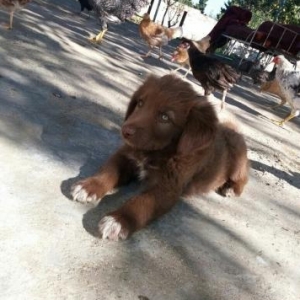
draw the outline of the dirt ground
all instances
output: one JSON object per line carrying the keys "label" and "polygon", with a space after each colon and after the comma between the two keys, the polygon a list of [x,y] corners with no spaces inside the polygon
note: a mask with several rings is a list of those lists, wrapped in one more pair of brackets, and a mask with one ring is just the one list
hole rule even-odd
{"label": "dirt ground", "polygon": [[[240,123],[247,142],[251,166],[250,182],[241,198],[225,199],[214,193],[201,197],[183,199],[170,213],[134,235],[127,241],[117,243],[101,240],[97,235],[97,224],[103,215],[117,207],[138,190],[139,186],[133,185],[105,198],[97,207],[89,207],[70,201],[69,186],[78,179],[92,174],[121,143],[119,132],[128,99],[150,72],[159,75],[167,74],[176,67],[169,60],[174,43],[164,49],[165,61],[159,61],[156,53],[144,60],[139,56],[148,49],[139,36],[136,24],[127,22],[119,26],[112,25],[103,44],[99,48],[89,44],[86,38],[97,32],[98,27],[94,17],[78,16],[73,13],[80,8],[76,1],[68,0],[61,6],[58,1],[40,1],[31,3],[15,17],[13,30],[0,29],[0,206],[0,299],[66,299],[113,300],[117,299],[164,300],[296,300],[300,298],[300,145],[300,117],[296,118],[282,128],[272,123],[269,119],[281,119],[290,111],[287,106],[275,111],[269,107],[280,100],[268,95],[261,94],[246,75],[228,94],[226,108]],[[202,94],[202,90],[190,74],[187,80]],[[0,11],[0,23],[8,22],[8,14]],[[214,101],[219,105],[221,95],[216,92]]]}

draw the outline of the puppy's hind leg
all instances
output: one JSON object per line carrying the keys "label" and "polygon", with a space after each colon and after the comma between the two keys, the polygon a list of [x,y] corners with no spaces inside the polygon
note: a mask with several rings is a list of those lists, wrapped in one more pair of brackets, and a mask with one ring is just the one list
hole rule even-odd
{"label": "puppy's hind leg", "polygon": [[248,180],[248,168],[249,170],[248,166],[246,169],[236,181],[234,181],[233,188],[234,193],[236,196],[240,196],[242,193],[246,184],[247,184]]}
{"label": "puppy's hind leg", "polygon": [[227,197],[236,196],[240,196],[242,193],[246,184],[248,181],[249,166],[249,162],[247,157],[246,150],[244,151],[246,152],[242,151],[232,162],[233,166],[232,164],[229,174],[229,178],[227,180],[217,191],[221,196]]}
{"label": "puppy's hind leg", "polygon": [[233,169],[229,178],[228,179],[222,186],[218,188],[217,192],[224,197],[239,196],[241,195],[247,182],[248,182],[249,163],[247,159],[248,158],[244,158],[239,161],[237,161]]}
{"label": "puppy's hind leg", "polygon": [[234,196],[235,192],[234,194],[233,184],[234,184],[229,178],[222,186],[218,188],[217,193],[224,197],[230,197]]}

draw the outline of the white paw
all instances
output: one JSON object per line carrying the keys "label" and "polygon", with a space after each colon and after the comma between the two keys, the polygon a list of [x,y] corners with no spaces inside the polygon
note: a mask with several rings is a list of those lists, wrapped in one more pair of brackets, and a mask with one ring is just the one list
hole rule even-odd
{"label": "white paw", "polygon": [[100,199],[97,199],[97,195],[95,194],[89,195],[87,191],[84,189],[82,185],[78,184],[79,185],[74,185],[71,189],[71,194],[73,198],[74,201],[77,201],[81,203],[94,203],[100,201]]}
{"label": "white paw", "polygon": [[102,236],[102,239],[107,239],[115,241],[118,241],[119,239],[123,240],[126,239],[129,233],[127,229],[123,228],[121,223],[116,221],[114,217],[112,216],[105,216],[99,223],[99,231]]}

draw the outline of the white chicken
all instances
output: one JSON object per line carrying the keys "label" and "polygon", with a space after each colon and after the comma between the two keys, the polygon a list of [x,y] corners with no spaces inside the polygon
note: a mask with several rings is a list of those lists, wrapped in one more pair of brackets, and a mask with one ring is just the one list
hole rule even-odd
{"label": "white chicken", "polygon": [[281,126],[286,122],[299,115],[300,111],[300,70],[295,68],[292,63],[291,63],[282,55],[274,57],[273,61],[277,66],[276,74],[275,76],[279,84],[282,93],[285,98],[291,107],[291,113],[285,118],[282,121],[276,122]]}

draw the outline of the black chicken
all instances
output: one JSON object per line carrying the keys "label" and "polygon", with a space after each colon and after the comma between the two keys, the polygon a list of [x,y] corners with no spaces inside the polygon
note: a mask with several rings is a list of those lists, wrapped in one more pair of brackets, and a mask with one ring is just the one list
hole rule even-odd
{"label": "black chicken", "polygon": [[94,37],[89,40],[96,43],[101,43],[106,32],[108,28],[107,23],[119,23],[123,22],[127,18],[131,17],[135,13],[148,4],[148,0],[88,0],[89,5],[92,7],[100,21],[101,31]]}
{"label": "black chicken", "polygon": [[197,42],[191,41],[192,40],[183,39],[180,45],[188,50],[190,64],[194,77],[199,81],[205,92],[205,95],[209,95],[215,90],[219,90],[223,92],[221,105],[221,109],[224,109],[225,100],[227,92],[236,82],[240,76],[236,70],[232,67],[222,62],[216,58],[209,55],[204,54],[199,50],[197,46]]}
{"label": "black chicken", "polygon": [[85,10],[83,9],[87,9],[90,15],[90,11],[94,10],[93,9],[92,5],[89,3],[89,0],[79,0],[80,6],[81,6],[81,10],[80,13],[81,13]]}

